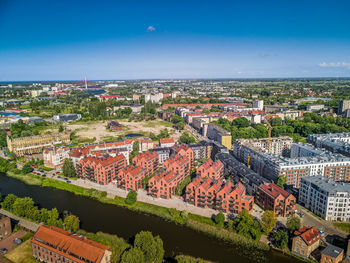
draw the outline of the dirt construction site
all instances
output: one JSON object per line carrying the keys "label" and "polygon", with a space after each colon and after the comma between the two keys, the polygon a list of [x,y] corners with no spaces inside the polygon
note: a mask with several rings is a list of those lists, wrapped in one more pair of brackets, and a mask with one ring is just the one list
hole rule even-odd
{"label": "dirt construction site", "polygon": [[67,128],[72,131],[75,131],[77,136],[90,139],[96,137],[96,142],[109,141],[116,140],[118,136],[124,136],[128,134],[142,134],[147,137],[151,133],[158,135],[163,129],[167,128],[170,135],[176,141],[180,138],[181,133],[173,128],[172,129],[172,124],[159,119],[147,121],[134,122],[136,121],[129,122],[126,120],[117,120],[122,126],[122,130],[118,131],[112,131],[107,128],[108,121],[98,121],[82,123],[76,123],[68,124]]}

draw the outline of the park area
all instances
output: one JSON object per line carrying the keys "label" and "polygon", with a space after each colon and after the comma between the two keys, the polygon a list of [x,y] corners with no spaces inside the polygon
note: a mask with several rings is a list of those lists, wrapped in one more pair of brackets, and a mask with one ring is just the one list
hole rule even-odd
{"label": "park area", "polygon": [[75,135],[79,137],[82,140],[86,139],[89,140],[95,138],[94,142],[103,142],[117,140],[124,136],[128,134],[141,134],[144,136],[149,137],[151,133],[158,135],[162,130],[166,128],[171,136],[174,140],[178,140],[180,136],[180,132],[172,128],[172,124],[159,119],[154,120],[144,121],[137,121],[117,120],[122,126],[122,130],[118,131],[113,131],[108,129],[107,125],[109,121],[100,121],[78,122],[68,124],[67,127],[70,130],[75,131]]}

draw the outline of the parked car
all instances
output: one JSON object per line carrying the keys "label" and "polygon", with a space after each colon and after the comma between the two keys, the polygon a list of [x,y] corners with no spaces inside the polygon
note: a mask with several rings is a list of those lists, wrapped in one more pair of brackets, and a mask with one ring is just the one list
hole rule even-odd
{"label": "parked car", "polygon": [[20,245],[22,242],[23,241],[19,238],[15,238],[13,241],[15,244]]}
{"label": "parked car", "polygon": [[5,254],[9,251],[5,248],[1,248],[0,251],[2,254]]}
{"label": "parked car", "polygon": [[33,174],[37,174],[37,172],[33,172]]}
{"label": "parked car", "polygon": [[42,174],[42,177],[46,177],[46,174]]}
{"label": "parked car", "polygon": [[69,180],[65,181],[68,183],[71,183],[71,181]]}

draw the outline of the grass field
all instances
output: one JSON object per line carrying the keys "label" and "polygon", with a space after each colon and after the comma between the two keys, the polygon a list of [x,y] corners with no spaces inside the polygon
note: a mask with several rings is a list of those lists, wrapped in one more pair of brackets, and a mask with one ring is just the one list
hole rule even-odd
{"label": "grass field", "polygon": [[7,254],[6,255],[5,257],[14,263],[35,263],[39,262],[32,256],[32,249],[30,240],[28,240],[24,242],[19,246]]}
{"label": "grass field", "polygon": [[350,233],[350,223],[336,222],[334,222],[333,225],[338,228],[348,233]]}

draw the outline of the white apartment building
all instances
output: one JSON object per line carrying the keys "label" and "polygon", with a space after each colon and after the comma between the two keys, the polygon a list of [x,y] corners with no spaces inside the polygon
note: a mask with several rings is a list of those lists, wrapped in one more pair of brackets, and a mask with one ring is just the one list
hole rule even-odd
{"label": "white apartment building", "polygon": [[337,183],[327,178],[321,177],[320,176],[314,177],[310,177],[302,178],[300,183],[299,196],[299,202],[303,204],[307,209],[326,220],[337,221],[350,221],[350,184],[341,183]]}
{"label": "white apartment building", "polygon": [[43,154],[44,167],[45,166],[51,168],[58,168],[62,167],[63,164],[65,159],[68,158],[69,158],[70,148],[68,147],[51,147],[44,149]]}
{"label": "white apartment building", "polygon": [[259,110],[263,110],[264,106],[264,101],[262,100],[256,100],[252,102],[252,107],[254,108],[258,108]]}

